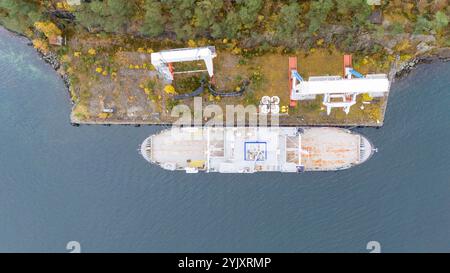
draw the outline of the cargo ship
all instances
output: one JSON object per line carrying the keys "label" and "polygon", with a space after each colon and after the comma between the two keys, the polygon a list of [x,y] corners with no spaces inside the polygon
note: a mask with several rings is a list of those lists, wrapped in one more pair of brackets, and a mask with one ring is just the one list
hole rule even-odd
{"label": "cargo ship", "polygon": [[365,162],[371,157],[376,150],[366,137],[343,128],[321,127],[173,127],[147,138],[141,145],[140,152],[147,161],[170,171],[184,171],[188,173],[208,172],[235,173],[278,172],[299,173],[311,171],[334,171],[347,169]]}

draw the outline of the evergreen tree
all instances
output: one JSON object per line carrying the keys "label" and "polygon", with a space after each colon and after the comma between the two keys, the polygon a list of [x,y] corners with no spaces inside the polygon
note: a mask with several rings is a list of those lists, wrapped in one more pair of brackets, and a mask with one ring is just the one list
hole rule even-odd
{"label": "evergreen tree", "polygon": [[435,14],[435,18],[434,22],[435,28],[437,31],[441,31],[446,29],[449,23],[448,15],[441,11],[439,11]]}
{"label": "evergreen tree", "polygon": [[432,22],[427,19],[427,18],[423,16],[419,16],[417,19],[417,21],[415,26],[414,33],[419,34],[430,34],[428,33],[432,30],[433,26]]}
{"label": "evergreen tree", "polygon": [[83,3],[82,7],[75,13],[77,19],[80,24],[90,29],[98,27],[107,32],[118,32],[123,31],[125,26],[129,23],[131,19],[134,15],[136,10],[136,5],[135,0],[94,0],[89,3]]}
{"label": "evergreen tree", "polygon": [[350,22],[355,26],[359,26],[364,25],[368,22],[368,18],[371,12],[371,7],[367,4],[367,0],[340,0],[336,1],[337,5],[337,10],[338,16]]}
{"label": "evergreen tree", "polygon": [[195,12],[194,10],[195,23],[194,25],[198,32],[210,32],[214,28],[218,27],[214,25],[217,25],[219,21],[218,15],[223,7],[223,0],[201,0],[196,3]]}
{"label": "evergreen tree", "polygon": [[25,32],[25,30],[33,26],[35,22],[40,20],[43,17],[41,13],[41,7],[39,1],[29,0],[23,0],[19,1],[15,0],[0,0],[0,23],[11,30],[23,33]]}
{"label": "evergreen tree", "polygon": [[276,37],[283,39],[288,39],[298,30],[300,10],[300,5],[294,1],[289,4],[282,7],[278,15],[278,19],[276,29]]}
{"label": "evergreen tree", "polygon": [[309,12],[307,13],[307,17],[309,20],[309,26],[308,30],[311,34],[312,33],[316,32],[322,25],[326,20],[331,10],[333,10],[334,6],[334,1],[332,0],[317,0],[315,1],[311,1],[310,8]]}
{"label": "evergreen tree", "polygon": [[166,22],[165,18],[163,17],[162,10],[162,6],[160,2],[153,0],[145,0],[144,9],[145,7],[145,13],[143,25],[141,29],[141,32],[152,37],[158,36],[164,32],[164,26]]}
{"label": "evergreen tree", "polygon": [[194,38],[194,30],[192,27],[192,21],[194,13],[195,0],[165,0],[164,2],[168,8],[170,13],[170,21],[172,25],[172,28],[176,35],[178,39],[182,40],[186,40]]}
{"label": "evergreen tree", "polygon": [[257,19],[259,12],[262,8],[263,4],[262,0],[238,0],[236,1],[240,6],[240,8],[238,13],[241,21],[245,28],[252,28],[254,24]]}
{"label": "evergreen tree", "polygon": [[233,10],[230,10],[226,15],[224,20],[219,24],[215,24],[213,27],[213,34],[212,32],[213,37],[220,38],[226,38],[231,39],[238,38],[238,35],[241,29],[241,26],[240,19],[237,13]]}

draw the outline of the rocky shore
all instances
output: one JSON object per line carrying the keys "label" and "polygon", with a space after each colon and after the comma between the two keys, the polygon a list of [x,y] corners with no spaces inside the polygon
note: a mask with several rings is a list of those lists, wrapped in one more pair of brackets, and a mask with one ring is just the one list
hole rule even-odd
{"label": "rocky shore", "polygon": [[47,63],[59,74],[67,88],[70,89],[71,84],[69,78],[62,68],[58,57],[56,53],[52,52],[50,52],[47,54],[42,54],[44,53],[38,51],[41,56],[42,59]]}
{"label": "rocky shore", "polygon": [[402,78],[408,75],[417,65],[425,63],[431,63],[437,61],[450,61],[450,48],[441,48],[433,51],[433,52],[420,55],[408,61],[398,65],[394,65],[391,70],[389,75],[393,75],[392,80]]}

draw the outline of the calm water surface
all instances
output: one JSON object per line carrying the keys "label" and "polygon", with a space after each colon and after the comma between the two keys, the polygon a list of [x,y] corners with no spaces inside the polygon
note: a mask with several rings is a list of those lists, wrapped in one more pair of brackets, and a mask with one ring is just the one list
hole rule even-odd
{"label": "calm water surface", "polygon": [[423,65],[393,86],[384,127],[380,129],[369,128],[360,130],[376,144],[380,151],[368,163],[346,171],[331,173],[283,174],[278,173],[246,175],[202,174],[191,175],[169,172],[147,164],[136,151],[144,138],[159,131],[161,127],[91,126],[72,127],[69,123],[70,100],[62,82],[24,41],[0,31],[0,205],[0,251],[66,252],[67,241],[78,240],[84,252],[208,252],[212,251],[303,252],[327,251],[366,252],[366,243],[375,239],[381,243],[382,251],[450,251],[450,63]]}

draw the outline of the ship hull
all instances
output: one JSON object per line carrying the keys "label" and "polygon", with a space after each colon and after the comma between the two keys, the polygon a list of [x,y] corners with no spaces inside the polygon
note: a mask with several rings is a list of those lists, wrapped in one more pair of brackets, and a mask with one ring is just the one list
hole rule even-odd
{"label": "ship hull", "polygon": [[142,144],[140,151],[144,158],[149,162],[171,171],[180,170],[189,173],[196,173],[200,171],[209,172],[232,173],[279,172],[337,171],[347,169],[365,162],[373,155],[374,147],[366,137],[341,128],[317,127],[231,127],[220,128],[199,127],[176,127],[148,137]]}

